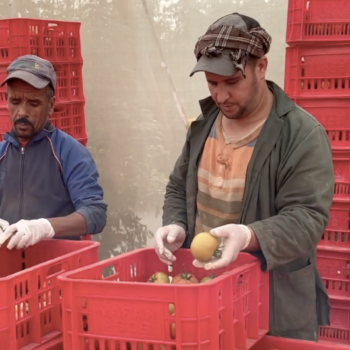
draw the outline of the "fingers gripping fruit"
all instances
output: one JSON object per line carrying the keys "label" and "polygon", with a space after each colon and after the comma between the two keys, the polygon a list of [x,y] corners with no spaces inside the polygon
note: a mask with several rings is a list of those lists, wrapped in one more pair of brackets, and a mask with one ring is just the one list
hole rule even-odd
{"label": "fingers gripping fruit", "polygon": [[220,243],[218,239],[210,234],[211,233],[204,232],[196,235],[192,241],[190,249],[192,254],[194,258],[201,262],[206,262],[210,261],[216,252],[218,248]]}

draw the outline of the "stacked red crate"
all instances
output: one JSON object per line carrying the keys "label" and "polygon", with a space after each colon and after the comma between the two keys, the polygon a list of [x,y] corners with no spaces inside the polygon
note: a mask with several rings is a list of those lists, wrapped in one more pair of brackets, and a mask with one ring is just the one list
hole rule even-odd
{"label": "stacked red crate", "polygon": [[350,345],[350,1],[338,0],[289,0],[287,36],[286,62],[285,91],[295,102],[319,120],[326,130],[332,147],[333,161],[336,183],[334,190],[334,197],[331,209],[331,220],[318,246],[317,264],[331,300],[331,325],[320,329],[320,339],[330,341],[346,343]]}
{"label": "stacked red crate", "polygon": [[[9,64],[17,57],[27,54],[33,54],[51,61],[55,69],[57,77],[56,94],[56,107],[51,119],[52,124],[69,134],[86,146],[87,142],[87,137],[85,119],[85,100],[83,88],[83,60],[81,51],[80,28],[81,23],[77,22],[54,21],[23,18],[0,20],[0,81],[4,80],[7,74],[6,70]],[[0,142],[3,138],[5,133],[11,129],[11,123],[7,109],[6,86],[0,89]]]}

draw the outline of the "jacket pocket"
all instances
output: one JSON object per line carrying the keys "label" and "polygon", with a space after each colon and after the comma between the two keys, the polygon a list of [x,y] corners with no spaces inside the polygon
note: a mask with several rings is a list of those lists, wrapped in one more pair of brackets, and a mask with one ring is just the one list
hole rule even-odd
{"label": "jacket pocket", "polygon": [[287,272],[273,271],[274,279],[272,300],[275,323],[274,327],[279,334],[285,334],[289,337],[293,337],[293,330],[296,335],[298,330],[310,331],[310,337],[313,338],[313,334],[317,327],[316,292],[315,268],[311,263],[309,265],[301,269],[291,272]]}

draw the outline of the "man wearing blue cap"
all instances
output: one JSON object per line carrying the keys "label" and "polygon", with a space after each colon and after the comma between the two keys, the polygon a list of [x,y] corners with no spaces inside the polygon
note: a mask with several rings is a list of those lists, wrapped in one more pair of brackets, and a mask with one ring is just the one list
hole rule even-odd
{"label": "man wearing blue cap", "polygon": [[213,270],[225,267],[235,260],[241,251],[249,252],[260,259],[263,271],[270,271],[270,334],[283,337],[310,340],[317,340],[319,325],[328,325],[330,316],[328,297],[320,275],[316,267],[316,249],[330,219],[329,211],[332,201],[335,182],[330,142],[324,129],[317,120],[299,107],[274,83],[265,79],[268,64],[267,55],[272,39],[256,20],[234,12],[219,19],[211,25],[195,46],[196,65],[191,73],[204,72],[211,96],[201,101],[202,115],[191,124],[183,150],[174,167],[166,189],[162,227],[157,230],[154,238],[156,251],[163,263],[172,264],[176,259],[172,253],[181,247],[189,248],[195,235],[201,232],[209,232],[221,241],[221,258],[203,263],[194,259],[195,267]]}
{"label": "man wearing blue cap", "polygon": [[95,163],[89,151],[71,136],[55,128],[49,120],[54,110],[55,102],[56,74],[50,62],[33,55],[27,55],[18,58],[9,65],[7,78],[1,85],[7,84],[8,94],[8,107],[13,126],[13,130],[5,135],[5,139],[0,145],[0,246],[9,238],[8,249],[24,248],[34,244],[45,238],[62,238],[79,239],[82,235],[101,233],[106,223],[107,204],[103,199],[103,191],[99,183],[99,174]]}

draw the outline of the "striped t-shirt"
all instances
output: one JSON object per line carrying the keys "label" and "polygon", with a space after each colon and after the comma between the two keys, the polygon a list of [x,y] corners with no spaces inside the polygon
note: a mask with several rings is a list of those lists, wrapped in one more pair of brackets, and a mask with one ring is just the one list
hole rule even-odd
{"label": "striped t-shirt", "polygon": [[243,195],[245,184],[246,171],[252,155],[257,138],[262,128],[262,125],[248,137],[236,143],[231,143],[227,142],[222,131],[222,114],[220,113],[215,122],[206,141],[200,162],[198,172],[198,188],[197,203],[196,234],[202,232],[208,232],[213,228],[227,224],[238,223],[241,214]]}

